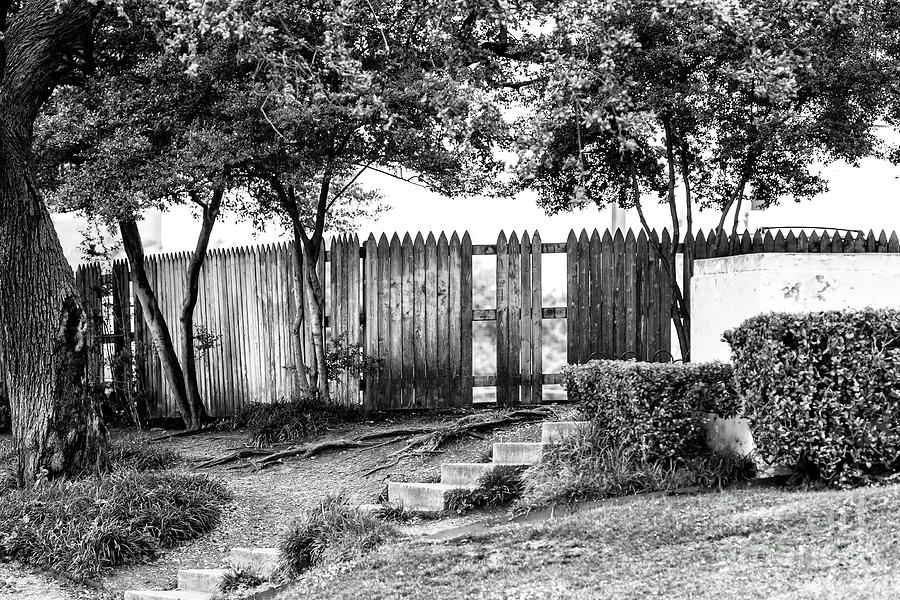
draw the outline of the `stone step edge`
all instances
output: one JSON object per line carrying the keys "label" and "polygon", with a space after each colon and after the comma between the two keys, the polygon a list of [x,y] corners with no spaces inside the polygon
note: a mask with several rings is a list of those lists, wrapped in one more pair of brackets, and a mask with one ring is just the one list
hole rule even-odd
{"label": "stone step edge", "polygon": [[[178,585],[178,589],[188,591],[211,592],[216,592],[218,588],[225,576],[233,571],[233,569],[225,568],[208,568],[206,569],[179,569],[177,573]],[[207,585],[211,583],[214,585]]]}

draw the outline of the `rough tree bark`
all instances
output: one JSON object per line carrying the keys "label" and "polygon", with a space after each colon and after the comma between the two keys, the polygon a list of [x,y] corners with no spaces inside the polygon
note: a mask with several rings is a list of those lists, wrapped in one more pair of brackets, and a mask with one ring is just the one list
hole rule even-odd
{"label": "rough tree bark", "polygon": [[202,422],[193,420],[195,412],[189,402],[185,377],[174,346],[170,332],[146,273],[143,248],[137,225],[134,219],[125,219],[118,221],[124,249],[131,267],[135,292],[160,361],[164,375],[188,430],[200,429]]}
{"label": "rough tree bark", "polygon": [[87,471],[99,472],[107,467],[106,437],[97,396],[86,388],[84,330],[90,325],[85,318],[72,270],[65,257],[47,208],[31,181],[29,171],[34,120],[63,73],[64,54],[83,48],[85,36],[89,36],[98,6],[85,0],[76,0],[60,5],[54,0],[35,0],[21,4],[13,14],[11,3],[0,1],[0,192],[0,341],[6,361],[4,374],[8,388],[18,464],[17,473],[21,483]]}

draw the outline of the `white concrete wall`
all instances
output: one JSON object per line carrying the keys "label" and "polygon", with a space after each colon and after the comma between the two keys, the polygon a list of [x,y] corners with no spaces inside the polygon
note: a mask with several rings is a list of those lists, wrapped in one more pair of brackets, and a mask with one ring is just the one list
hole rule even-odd
{"label": "white concrete wall", "polygon": [[762,253],[695,261],[691,289],[691,362],[715,360],[730,361],[730,349],[722,338],[723,332],[738,325],[749,317],[768,312],[800,312],[871,307],[875,308],[900,307],[900,254],[865,253],[852,254]]}

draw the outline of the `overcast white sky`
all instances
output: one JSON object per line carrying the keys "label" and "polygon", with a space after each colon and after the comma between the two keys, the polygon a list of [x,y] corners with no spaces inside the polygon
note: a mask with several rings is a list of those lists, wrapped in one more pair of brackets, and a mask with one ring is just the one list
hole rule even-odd
{"label": "overcast white sky", "polygon": [[[536,204],[533,194],[523,194],[513,199],[484,198],[480,197],[449,199],[374,172],[364,181],[367,185],[380,188],[389,207],[376,221],[362,224],[359,232],[361,236],[423,231],[469,231],[474,243],[494,243],[501,228],[507,232],[539,229],[544,242],[564,241],[570,229],[606,229],[611,222],[609,209],[600,211],[593,207],[572,213],[548,216]],[[898,200],[900,168],[875,159],[867,159],[859,168],[838,164],[827,167],[823,172],[830,183],[830,191],[810,202],[798,203],[788,201],[769,209],[750,213],[749,228],[783,226],[835,227],[878,231],[900,229],[900,204]],[[160,217],[152,217],[143,227],[148,252],[171,252],[192,250],[200,226],[187,209],[180,209]],[[249,224],[237,222],[229,215],[217,225],[211,243],[211,247],[228,247],[264,243],[287,239],[285,235],[276,230],[256,234]],[[75,264],[83,261],[79,247],[83,223],[68,214],[55,218],[68,259]],[[655,227],[669,226],[668,208],[661,205],[648,208],[648,218]],[[717,224],[718,214],[706,212],[695,216],[695,227],[709,228]],[[627,226],[639,228],[637,217],[631,210],[626,216]]]}

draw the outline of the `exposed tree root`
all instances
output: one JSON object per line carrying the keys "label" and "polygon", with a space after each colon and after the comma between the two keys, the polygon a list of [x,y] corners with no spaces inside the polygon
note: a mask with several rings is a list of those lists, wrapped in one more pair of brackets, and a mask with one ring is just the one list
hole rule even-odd
{"label": "exposed tree root", "polygon": [[365,448],[374,444],[354,440],[344,439],[339,439],[335,440],[331,440],[310,446],[305,446],[286,450],[270,454],[259,460],[251,462],[249,466],[259,469],[265,468],[284,458],[298,456],[302,459],[309,458],[318,454],[328,451],[350,448]]}
{"label": "exposed tree root", "polygon": [[[331,451],[356,448],[361,452],[405,441],[403,447],[390,454],[390,462],[378,466],[363,474],[367,476],[395,465],[405,458],[442,452],[438,449],[445,444],[463,437],[486,438],[477,432],[487,432],[506,425],[537,422],[544,420],[553,413],[550,408],[542,408],[515,410],[496,419],[480,420],[479,415],[467,415],[448,425],[433,427],[404,427],[361,435],[352,439],[345,438],[330,440],[311,445],[296,446],[275,452],[249,448],[241,449],[222,457],[208,460],[197,466],[204,469],[259,455],[263,458],[233,467],[238,468],[249,467],[260,470],[272,465],[286,458],[297,456],[302,459]],[[385,438],[392,439],[374,443]]]}
{"label": "exposed tree root", "polygon": [[235,451],[223,457],[208,460],[196,466],[196,468],[208,468],[228,463],[237,460],[254,456],[265,455],[271,454],[269,451],[252,448],[244,448]]}
{"label": "exposed tree root", "polygon": [[176,438],[187,437],[216,431],[216,426],[208,426],[192,430],[184,430],[154,438],[150,438],[153,442],[166,440]]}

